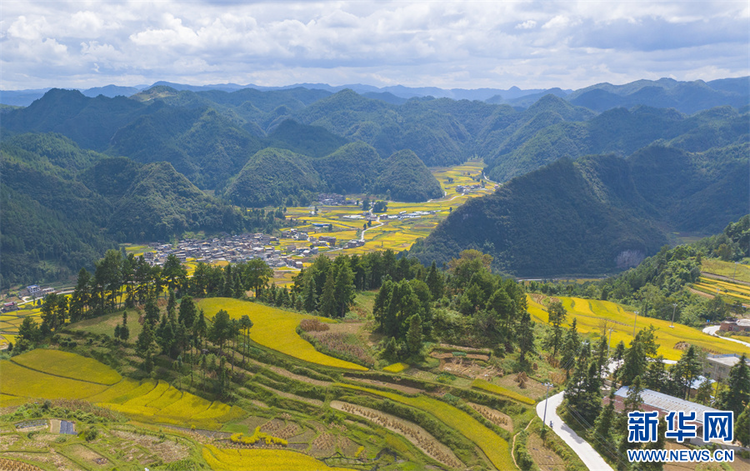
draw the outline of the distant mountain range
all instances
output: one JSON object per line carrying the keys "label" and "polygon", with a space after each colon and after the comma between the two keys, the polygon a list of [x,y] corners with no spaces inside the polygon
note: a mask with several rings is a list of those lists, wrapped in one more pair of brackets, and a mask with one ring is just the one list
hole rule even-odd
{"label": "distant mountain range", "polygon": [[[577,106],[582,106],[599,112],[618,107],[629,108],[636,105],[645,105],[655,107],[670,107],[689,114],[716,106],[729,105],[738,108],[747,105],[750,97],[750,77],[738,77],[705,82],[701,80],[687,82],[664,78],[655,81],[641,80],[622,85],[602,83],[576,90],[555,88],[549,89],[521,89],[515,86],[506,90],[489,88],[471,89],[445,89],[434,87],[406,87],[401,85],[382,87],[359,84],[335,86],[317,83],[304,83],[278,87],[269,87],[250,84],[240,85],[231,83],[199,86],[160,81],[148,86],[127,87],[112,85],[79,90],[84,96],[93,97],[100,95],[108,97],[123,96],[128,97],[151,88],[166,86],[178,91],[190,91],[195,92],[216,91],[233,92],[244,89],[252,89],[262,91],[275,91],[301,88],[326,91],[332,94],[348,88],[368,98],[377,99],[393,104],[401,104],[410,98],[448,98],[456,100],[485,101],[492,104],[507,104],[524,108],[529,106],[545,95],[550,94],[564,98]],[[0,91],[0,104],[16,106],[27,106],[51,89],[42,89],[7,91]]]}
{"label": "distant mountain range", "polygon": [[[484,101],[399,95],[416,89],[332,90],[302,87],[261,90],[230,85],[181,90],[162,83],[128,96],[104,96],[130,91],[109,87],[89,92],[52,89],[26,107],[0,107],[0,157],[2,210],[2,284],[59,277],[95,259],[116,242],[166,240],[197,229],[215,232],[274,227],[273,211],[279,206],[309,204],[319,192],[356,193],[403,201],[421,201],[440,196],[440,187],[426,167],[448,167],[476,157],[486,160],[485,178],[504,184],[494,195],[475,199],[454,212],[432,235],[415,246],[412,254],[427,262],[449,258],[466,248],[478,248],[494,255],[496,269],[516,275],[594,274],[616,271],[652,253],[679,231],[710,235],[747,212],[750,114],[748,110],[747,78],[709,82],[639,81],[623,86],[601,85],[570,93],[557,89],[515,97],[515,106],[496,94]],[[239,212],[235,206],[273,210]],[[646,99],[655,107],[637,103]]]}

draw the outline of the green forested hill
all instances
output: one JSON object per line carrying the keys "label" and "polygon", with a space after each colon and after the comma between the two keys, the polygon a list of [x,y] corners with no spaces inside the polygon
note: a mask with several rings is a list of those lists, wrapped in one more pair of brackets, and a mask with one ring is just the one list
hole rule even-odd
{"label": "green forested hill", "polygon": [[310,158],[297,154],[285,149],[268,148],[260,151],[250,158],[237,176],[228,183],[224,197],[235,204],[250,207],[259,207],[283,204],[291,206],[310,204],[314,193],[320,190],[322,186],[322,180],[311,164]]}
{"label": "green forested hill", "polygon": [[54,134],[23,134],[0,143],[2,218],[0,238],[3,260],[0,266],[0,286],[7,286],[11,283],[61,278],[74,273],[82,266],[89,266],[107,250],[124,241],[132,242],[166,240],[189,230],[225,231],[229,232],[254,229],[270,230],[268,219],[260,217],[250,219],[225,203],[207,196],[168,163],[162,162],[142,165],[124,157],[115,158],[79,148],[67,138]]}
{"label": "green forested hill", "polygon": [[321,157],[330,154],[335,151],[340,147],[348,143],[347,140],[332,133],[322,127],[305,125],[299,123],[291,119],[287,119],[274,129],[264,141],[264,147],[283,148],[301,154],[313,157]]}
{"label": "green forested hill", "polygon": [[[628,155],[643,147],[660,140],[673,140],[673,145],[692,151],[701,151],[716,146],[724,146],[746,141],[750,115],[741,115],[731,108],[721,108],[704,112],[688,117],[674,110],[641,107],[630,110],[616,108],[605,112],[587,121],[565,121],[539,114],[525,127],[513,134],[499,146],[488,160],[487,175],[494,180],[503,181],[525,173],[562,157],[576,158],[583,155],[612,152],[622,155]],[[537,124],[542,119],[542,126]]]}
{"label": "green forested hill", "polygon": [[330,191],[344,194],[369,192],[373,191],[373,186],[383,167],[383,161],[375,149],[362,141],[358,141],[344,145],[329,155],[312,161],[312,165],[325,180]]}
{"label": "green forested hill", "polygon": [[492,195],[471,200],[455,211],[428,237],[414,246],[411,253],[423,262],[446,261],[465,248],[477,248],[494,256],[497,269],[520,276],[549,276],[571,274],[593,274],[613,272],[634,264],[657,251],[668,239],[668,233],[674,231],[694,231],[708,233],[719,231],[725,224],[747,212],[746,199],[736,197],[750,193],[750,183],[747,176],[749,146],[745,145],[715,149],[702,153],[691,153],[678,149],[655,145],[646,148],[625,159],[612,155],[588,156],[574,161],[564,158],[537,170],[511,180]]}
{"label": "green forested hill", "polygon": [[375,193],[389,193],[390,198],[398,201],[417,202],[444,196],[440,184],[415,153],[410,150],[403,150],[392,155],[385,162],[384,169],[375,183]]}
{"label": "green forested hill", "polygon": [[248,132],[234,125],[212,108],[177,108],[160,105],[152,105],[161,107],[158,111],[141,117],[119,130],[112,138],[112,144],[108,152],[113,155],[125,155],[139,162],[148,163],[163,161],[169,162],[198,187],[209,189],[221,188],[229,178],[237,174],[250,156],[262,147],[259,140]]}

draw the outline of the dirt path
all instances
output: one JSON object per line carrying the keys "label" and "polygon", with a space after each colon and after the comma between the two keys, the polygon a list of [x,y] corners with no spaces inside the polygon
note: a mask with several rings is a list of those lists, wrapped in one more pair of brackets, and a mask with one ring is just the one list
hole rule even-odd
{"label": "dirt path", "polygon": [[282,397],[302,402],[318,407],[322,407],[324,403],[320,400],[303,397],[281,391],[262,384],[256,384],[257,387],[267,390]]}
{"label": "dirt path", "polygon": [[462,464],[451,450],[418,425],[395,416],[370,408],[338,401],[333,401],[329,404],[334,409],[362,417],[404,437],[428,456],[452,468],[460,468]]}
{"label": "dirt path", "polygon": [[346,376],[347,379],[351,381],[359,382],[375,386],[385,387],[399,391],[408,394],[421,394],[425,392],[421,390],[416,388],[392,383],[385,382],[374,380],[365,379],[357,378]]}
{"label": "dirt path", "polygon": [[[251,358],[247,357],[247,362],[263,368],[266,368],[271,371],[285,377],[301,382],[323,387],[327,387],[331,385],[331,382],[313,379],[306,376],[296,374],[282,368],[260,362]],[[253,373],[246,372],[251,375]]]}

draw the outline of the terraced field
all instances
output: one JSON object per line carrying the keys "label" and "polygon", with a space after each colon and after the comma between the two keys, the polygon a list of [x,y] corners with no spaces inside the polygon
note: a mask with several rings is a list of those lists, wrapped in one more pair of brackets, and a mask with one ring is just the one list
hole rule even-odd
{"label": "terraced field", "polygon": [[[25,317],[30,317],[38,323],[41,323],[41,310],[40,306],[35,308],[27,308],[0,314],[0,344],[7,342],[11,342],[15,343],[18,332],[18,329]],[[30,306],[29,304],[21,307]]]}
{"label": "terraced field", "polygon": [[206,445],[203,449],[203,457],[213,470],[224,471],[347,471],[347,468],[329,467],[324,463],[304,454],[286,450],[240,449],[221,449],[211,445]]}
{"label": "terraced field", "polygon": [[703,258],[701,262],[701,271],[705,273],[709,273],[750,283],[750,265],[743,263],[736,264],[732,262],[727,262],[717,259]]}
{"label": "terraced field", "polygon": [[476,379],[471,383],[471,387],[498,395],[507,397],[529,405],[533,405],[537,402],[526,396],[517,393],[506,388],[501,387],[484,380]]}
{"label": "terraced field", "polygon": [[439,420],[460,433],[476,444],[498,470],[515,469],[510,453],[508,442],[484,426],[470,415],[442,401],[427,396],[409,397],[393,393],[351,385],[336,383],[339,386],[379,396],[414,407],[434,416]]}
{"label": "terraced field", "polygon": [[[632,341],[634,322],[638,331],[652,324],[657,328],[656,337],[659,346],[658,353],[671,360],[677,360],[682,357],[683,349],[677,348],[688,343],[698,346],[712,353],[745,353],[750,355],[750,348],[720,338],[707,335],[696,329],[676,323],[671,327],[669,321],[640,316],[636,317],[632,311],[621,305],[606,301],[557,296],[568,312],[567,320],[568,324],[575,318],[579,332],[586,333],[601,333],[606,320],[606,329],[612,328],[612,344],[615,345],[622,340],[626,346]],[[535,300],[542,298],[535,296],[528,296],[528,310],[534,320],[548,324],[548,315],[545,305]]]}
{"label": "terraced field", "polygon": [[739,302],[745,304],[750,304],[750,286],[706,277],[701,277],[699,282],[692,284],[693,288],[697,290],[713,296],[718,294],[726,302],[730,303]]}
{"label": "terraced field", "polygon": [[[198,306],[205,311],[206,315],[211,318],[221,309],[226,310],[232,319],[238,319],[245,315],[249,316],[254,325],[250,330],[250,338],[256,343],[298,359],[309,362],[332,367],[356,370],[368,370],[365,367],[320,353],[311,344],[300,337],[296,332],[296,328],[303,319],[312,319],[316,316],[299,314],[256,303],[229,298],[209,298],[199,301]],[[318,317],[323,322],[331,322],[330,319]]]}
{"label": "terraced field", "polygon": [[141,382],[121,377],[116,371],[95,360],[71,353],[54,350],[36,349],[7,361],[0,362],[0,407],[20,404],[30,399],[81,399],[125,414],[137,420],[217,430],[227,422],[241,418],[247,414],[241,408],[207,400],[178,390],[165,382],[149,380]]}

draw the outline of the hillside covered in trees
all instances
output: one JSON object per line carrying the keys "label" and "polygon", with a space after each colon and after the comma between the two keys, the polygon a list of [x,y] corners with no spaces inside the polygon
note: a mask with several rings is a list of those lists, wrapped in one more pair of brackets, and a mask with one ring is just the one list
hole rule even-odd
{"label": "hillside covered in trees", "polygon": [[656,144],[643,149],[624,159],[611,154],[583,157],[576,160],[562,159],[540,169],[512,180],[491,195],[473,200],[454,211],[430,236],[414,245],[410,252],[425,263],[435,260],[445,262],[467,248],[477,248],[495,256],[495,269],[519,276],[543,277],[570,274],[576,275],[610,273],[635,265],[667,243],[669,231],[719,232],[729,221],[737,219],[747,212],[747,200],[736,195],[747,195],[750,187],[747,176],[749,144],[736,145],[695,153]]}
{"label": "hillside covered in trees", "polygon": [[4,141],[0,145],[0,167],[3,177],[0,187],[2,199],[2,286],[28,279],[60,278],[74,273],[82,266],[90,267],[99,255],[119,242],[166,240],[190,230],[224,231],[271,230],[278,225],[272,214],[267,218],[263,210],[252,211],[244,215],[230,206],[203,193],[167,162],[158,162],[144,165],[123,157],[117,158],[81,149],[69,139],[57,134],[23,134]]}

